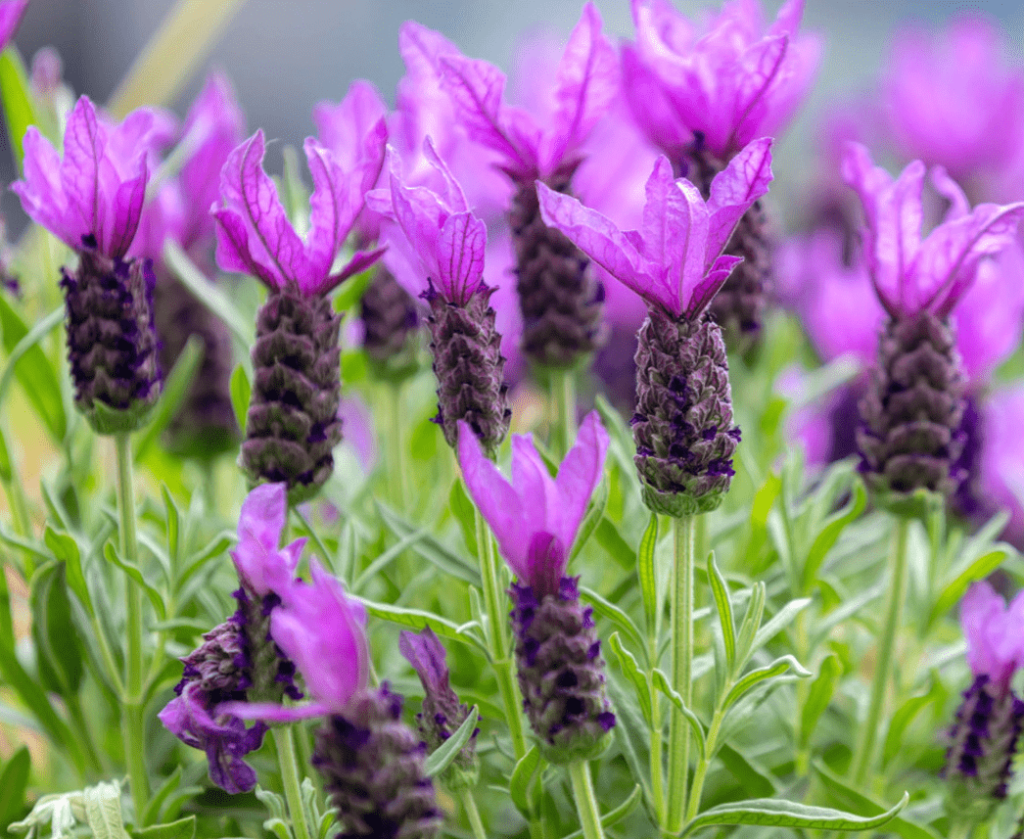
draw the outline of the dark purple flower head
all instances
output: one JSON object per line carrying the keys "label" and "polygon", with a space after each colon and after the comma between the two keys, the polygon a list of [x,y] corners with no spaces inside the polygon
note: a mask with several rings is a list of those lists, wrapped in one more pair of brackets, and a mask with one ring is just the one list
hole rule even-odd
{"label": "dark purple flower head", "polygon": [[[363,194],[375,186],[383,164],[385,145],[388,139],[387,107],[376,88],[368,81],[358,80],[352,83],[346,96],[337,104],[325,101],[315,105],[313,117],[320,143],[331,152],[339,166],[346,171],[361,171],[364,177],[362,188]],[[379,216],[365,208],[359,215],[355,224],[359,240],[362,244],[375,241],[379,234]]]}
{"label": "dark purple flower head", "polygon": [[436,153],[429,137],[424,144],[424,152],[432,167],[436,186],[407,186],[404,180],[402,163],[394,149],[388,149],[389,189],[374,190],[366,195],[370,208],[396,221],[409,245],[414,250],[422,272],[419,279],[421,293],[433,287],[449,302],[464,306],[482,283],[487,233],[484,223],[469,209],[465,194],[447,166]]}
{"label": "dark purple flower head", "polygon": [[459,459],[468,493],[495,534],[501,553],[519,580],[532,588],[539,597],[556,592],[565,570],[571,550],[591,496],[601,480],[608,438],[596,412],[591,412],[583,421],[575,444],[563,460],[557,478],[552,478],[528,435],[514,435],[512,439],[512,484],[508,482],[484,454],[479,442],[468,425],[461,422],[458,437]]}
{"label": "dark purple flower head", "polygon": [[348,277],[368,268],[380,257],[381,251],[358,251],[340,271],[331,273],[335,257],[363,207],[366,183],[377,176],[369,170],[380,164],[368,159],[363,167],[345,170],[329,151],[313,138],[306,138],[304,149],[315,186],[310,201],[310,229],[305,240],[294,229],[281,203],[275,184],[261,168],[265,150],[264,134],[260,130],[230,154],[221,174],[221,206],[212,209],[217,225],[217,262],[223,270],[250,273],[273,289],[297,288],[306,297],[324,295]]}
{"label": "dark purple flower head", "polygon": [[776,134],[789,120],[807,92],[820,57],[821,41],[816,35],[797,35],[803,10],[803,0],[788,0],[767,29],[758,0],[731,0],[701,28],[677,11],[669,0],[631,0],[637,35],[637,45],[623,50],[623,85],[630,93],[636,121],[662,150],[678,161],[699,131],[709,152],[726,161],[756,137]]}
{"label": "dark purple flower head", "polygon": [[884,169],[874,166],[868,150],[860,144],[849,143],[842,164],[843,177],[860,197],[866,219],[866,228],[863,232],[866,260],[878,298],[891,317],[910,317],[922,312],[929,312],[942,319],[948,316],[975,278],[980,260],[1001,251],[1014,241],[1019,223],[1024,214],[1024,203],[1019,202],[1007,205],[981,204],[971,210],[963,192],[939,166],[932,170],[931,179],[938,192],[951,203],[946,218],[922,240],[922,193],[925,165],[919,161],[912,162],[895,181]]}
{"label": "dark purple flower head", "polygon": [[11,189],[18,195],[27,214],[73,249],[81,251],[85,242],[105,257],[118,260],[126,254],[138,227],[144,201],[149,169],[148,158],[157,144],[166,140],[167,119],[159,112],[146,108],[136,109],[117,125],[98,112],[89,98],[82,95],[68,117],[64,138],[63,159],[35,126],[29,127],[24,139],[24,178],[12,184]]}
{"label": "dark purple flower head", "polygon": [[273,593],[280,595],[292,582],[306,539],[301,538],[280,549],[278,547],[287,517],[287,488],[285,483],[270,483],[257,486],[248,495],[243,503],[238,524],[239,543],[230,553],[243,586],[258,599]]}
{"label": "dark purple flower head", "polygon": [[582,17],[572,33],[554,77],[554,93],[541,113],[533,113],[504,103],[505,75],[495,66],[483,60],[468,59],[456,53],[442,56],[443,78],[455,104],[461,122],[471,139],[499,153],[502,167],[513,180],[523,182],[550,177],[560,170],[571,169],[579,162],[578,149],[618,92],[619,68],[614,48],[608,38],[601,33],[601,18],[595,6],[589,2],[584,7]]}
{"label": "dark purple flower head", "polygon": [[1024,666],[1024,641],[1020,630],[1024,623],[1024,592],[1017,595],[1008,607],[1002,597],[986,582],[978,582],[973,584],[961,602],[960,618],[967,645],[967,659],[974,676],[987,676],[998,690],[1006,687],[1017,670]]}
{"label": "dark purple flower head", "polygon": [[737,223],[750,206],[767,191],[771,178],[771,138],[764,138],[747,145],[712,182],[709,200],[705,202],[697,188],[686,179],[674,180],[670,162],[661,156],[647,182],[642,230],[622,232],[611,220],[566,195],[555,192],[538,181],[541,210],[545,223],[560,230],[573,244],[653,306],[659,306],[676,318],[693,321],[703,312],[741,258],[722,254]]}

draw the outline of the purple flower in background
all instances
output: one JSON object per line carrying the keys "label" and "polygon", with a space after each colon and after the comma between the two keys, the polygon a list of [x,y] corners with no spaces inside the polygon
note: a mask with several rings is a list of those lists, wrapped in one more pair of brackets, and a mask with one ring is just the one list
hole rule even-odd
{"label": "purple flower in background", "polygon": [[310,230],[305,240],[295,231],[280,201],[275,184],[262,169],[265,145],[262,129],[230,154],[221,174],[221,206],[212,210],[217,223],[217,261],[223,270],[247,273],[259,279],[272,289],[282,290],[292,288],[309,297],[324,295],[347,278],[366,269],[380,257],[382,251],[357,252],[339,272],[331,274],[335,257],[363,207],[366,183],[375,180],[380,160],[367,159],[357,168],[344,169],[331,153],[313,138],[306,138],[304,149],[313,179],[314,190],[310,200]]}
{"label": "purple flower in background", "polygon": [[0,4],[0,50],[6,47],[13,37],[28,6],[29,0],[3,0]]}
{"label": "purple flower in background", "polygon": [[287,518],[287,492],[284,483],[262,484],[251,490],[242,505],[238,526],[239,541],[231,555],[242,584],[252,596],[263,598],[273,593],[279,597],[290,586],[307,539],[301,538],[282,548],[278,548]]}
{"label": "purple flower in background", "polygon": [[538,598],[558,591],[575,538],[591,495],[601,481],[608,438],[596,412],[591,412],[583,421],[575,444],[562,462],[557,478],[551,477],[544,462],[537,453],[529,435],[514,435],[512,443],[512,484],[508,482],[485,456],[474,434],[465,427],[459,431],[459,459],[468,492],[495,533],[501,553],[519,580],[534,589]]}
{"label": "purple flower in background", "polygon": [[676,319],[697,320],[741,258],[721,255],[737,223],[749,207],[767,191],[771,177],[771,138],[751,142],[714,180],[707,203],[689,180],[673,178],[670,162],[660,157],[647,183],[642,230],[624,232],[599,213],[540,184],[538,188],[544,220],[567,236],[571,241],[609,273],[645,299],[652,306],[660,307]]}
{"label": "purple flower in background", "polygon": [[803,10],[803,0],[787,0],[767,29],[758,0],[732,0],[699,28],[665,0],[631,0],[637,35],[637,45],[623,49],[624,86],[633,92],[630,100],[637,122],[663,151],[677,163],[698,132],[713,155],[725,162],[757,136],[775,135],[790,119],[809,88],[820,57],[821,41],[816,35],[797,35]]}
{"label": "purple flower in background", "polygon": [[882,82],[883,103],[890,131],[905,159],[920,159],[929,165],[940,165],[970,188],[980,188],[987,197],[1008,192],[1002,178],[1024,144],[1024,69],[1009,62],[1006,34],[1001,27],[982,16],[968,13],[955,17],[945,29],[932,33],[917,27],[905,29],[895,38]]}
{"label": "purple flower in background", "polygon": [[987,582],[977,582],[971,586],[961,603],[960,617],[967,646],[967,659],[974,676],[987,676],[993,686],[998,689],[1007,687],[1013,675],[1024,664],[1024,641],[1019,630],[1024,621],[1024,592],[1018,594],[1008,608],[1002,596],[996,593]]}

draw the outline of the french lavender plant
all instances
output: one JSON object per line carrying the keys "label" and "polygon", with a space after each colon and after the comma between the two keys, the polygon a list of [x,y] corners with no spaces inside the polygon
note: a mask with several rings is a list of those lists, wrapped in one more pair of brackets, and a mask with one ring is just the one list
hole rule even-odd
{"label": "french lavender plant", "polygon": [[365,631],[366,615],[362,604],[346,596],[342,584],[315,561],[311,562],[312,583],[297,580],[281,592],[281,604],[271,612],[271,631],[275,640],[296,665],[313,700],[309,705],[289,707],[235,701],[223,706],[227,712],[278,722],[291,722],[315,716],[327,717],[316,732],[312,762],[323,778],[340,827],[338,839],[361,837],[407,837],[411,839],[431,839],[439,834],[443,814],[437,807],[433,782],[424,774],[425,750],[416,734],[401,721],[402,697],[390,691],[385,683],[376,689],[369,686],[370,653]]}
{"label": "french lavender plant", "polygon": [[[714,176],[755,137],[775,135],[787,124],[808,91],[819,60],[821,43],[817,35],[797,35],[803,11],[803,0],[788,0],[767,28],[757,0],[733,0],[699,27],[685,17],[667,0],[631,0],[637,42],[622,49],[623,84],[633,92],[628,101],[638,124],[672,162],[677,175],[687,176],[708,199]],[[744,214],[725,252],[743,259],[710,306],[710,316],[724,328],[730,345],[749,346],[761,329],[772,273],[772,249],[768,219],[759,200]]]}
{"label": "french lavender plant", "polygon": [[287,515],[286,486],[281,483],[260,485],[250,492],[241,508],[238,527],[239,543],[231,554],[241,584],[233,594],[239,605],[232,617],[204,635],[204,644],[181,660],[185,665],[182,679],[175,688],[176,697],[158,714],[162,723],[185,744],[206,752],[211,780],[229,793],[247,792],[256,785],[256,772],[241,759],[248,753],[260,748],[267,727],[261,720],[247,728],[243,719],[219,707],[226,702],[278,702],[286,695],[296,700],[303,696],[294,683],[295,665],[278,649],[271,632],[271,613],[281,601],[279,593],[290,585],[306,540],[301,538],[278,550]]}
{"label": "french lavender plant", "polygon": [[595,411],[583,420],[575,444],[561,464],[556,478],[552,478],[528,435],[515,435],[512,439],[512,484],[507,481],[485,454],[471,428],[463,422],[459,436],[459,460],[468,493],[495,534],[500,552],[517,578],[508,591],[514,605],[511,613],[518,678],[524,707],[542,754],[553,763],[568,764],[582,820],[587,821],[593,798],[586,762],[606,750],[615,719],[606,695],[604,665],[591,607],[581,605],[577,577],[565,576],[569,558],[591,495],[602,480],[608,437]]}
{"label": "french lavender plant", "polygon": [[317,141],[309,137],[303,145],[315,186],[310,201],[310,228],[305,240],[296,232],[279,199],[276,187],[262,169],[265,146],[261,130],[231,153],[221,173],[221,205],[212,210],[217,223],[217,262],[223,270],[249,273],[267,285],[269,294],[257,317],[257,337],[252,352],[254,379],[240,462],[252,483],[284,481],[292,503],[314,496],[333,471],[333,449],[341,440],[339,317],[333,310],[328,294],[344,280],[372,266],[382,250],[358,251],[338,271],[333,270],[335,257],[363,207],[366,184],[374,181],[383,161],[384,123],[378,120],[364,140],[350,168],[346,169]]}
{"label": "french lavender plant", "polygon": [[97,111],[88,97],[82,96],[68,116],[62,158],[34,125],[24,137],[24,178],[11,185],[27,214],[75,251],[79,262],[75,269],[63,268],[61,284],[65,294],[68,356],[75,393],[75,405],[98,434],[121,434],[142,426],[162,390],[153,317],[154,274],[147,259],[125,258],[139,225],[148,180],[149,158],[167,130],[164,117],[149,109],[137,109],[116,125]]}
{"label": "french lavender plant", "polygon": [[587,2],[581,19],[571,34],[555,74],[553,92],[544,99],[548,110],[537,114],[504,103],[505,75],[491,63],[451,54],[439,55],[445,84],[469,138],[498,153],[497,166],[509,176],[514,188],[510,217],[517,262],[517,288],[523,320],[522,350],[527,357],[543,367],[568,368],[597,348],[603,339],[602,308],[604,290],[588,269],[588,261],[564,235],[546,225],[540,215],[535,182],[540,181],[559,192],[570,194],[573,174],[584,158],[583,143],[618,92],[619,66],[613,45],[601,32],[601,18],[595,6]]}
{"label": "french lavender plant", "polygon": [[974,677],[956,714],[956,721],[948,733],[949,743],[946,759],[945,777],[949,783],[947,810],[954,825],[982,825],[989,820],[997,804],[1007,796],[1007,784],[1024,721],[1024,704],[1011,687],[1011,679],[1024,664],[1024,650],[1020,630],[1024,616],[1024,593],[1018,594],[1008,607],[988,583],[978,582],[971,586],[961,604],[961,622],[967,643],[967,659]]}

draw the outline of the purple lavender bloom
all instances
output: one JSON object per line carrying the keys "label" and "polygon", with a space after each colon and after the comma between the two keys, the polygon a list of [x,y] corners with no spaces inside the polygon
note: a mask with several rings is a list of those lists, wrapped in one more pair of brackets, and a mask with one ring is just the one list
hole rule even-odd
{"label": "purple lavender bloom", "polygon": [[262,484],[251,490],[242,505],[238,526],[239,543],[231,553],[240,581],[251,597],[262,599],[273,593],[278,595],[289,588],[307,539],[301,537],[280,550],[278,546],[287,520],[287,492],[284,483]]}
{"label": "purple lavender bloom", "polygon": [[534,589],[538,598],[557,593],[580,525],[591,495],[601,481],[608,438],[596,412],[591,412],[583,421],[575,444],[563,461],[556,478],[552,478],[528,435],[514,435],[512,439],[512,484],[507,481],[492,462],[485,457],[478,441],[468,428],[460,429],[458,454],[468,492],[495,534],[501,553],[519,580]]}
{"label": "purple lavender bloom", "polygon": [[714,180],[707,203],[689,180],[673,178],[671,163],[661,156],[647,182],[642,230],[623,232],[604,216],[573,199],[538,184],[542,215],[547,224],[556,228],[609,273],[645,299],[649,305],[659,307],[677,320],[697,321],[741,258],[722,254],[736,225],[749,207],[767,191],[771,177],[771,138],[751,142]]}
{"label": "purple lavender bloom", "polygon": [[0,50],[6,47],[13,37],[27,8],[29,0],[3,0],[0,4]]}
{"label": "purple lavender bloom", "polygon": [[788,0],[767,29],[758,0],[734,0],[725,4],[718,16],[711,17],[699,28],[674,8],[668,0],[631,0],[637,35],[636,46],[623,49],[624,86],[632,91],[631,102],[635,118],[654,143],[676,162],[687,152],[697,132],[712,155],[726,162],[755,137],[776,134],[790,119],[810,86],[822,50],[818,36],[797,34],[803,10],[803,0]]}
{"label": "purple lavender bloom", "polygon": [[1024,643],[1020,630],[1024,622],[1024,592],[1018,594],[1008,606],[1000,595],[986,582],[978,582],[971,586],[961,603],[960,618],[967,645],[967,661],[975,677],[986,676],[995,689],[1007,689],[1015,672],[1024,665]]}
{"label": "purple lavender bloom", "polygon": [[945,29],[931,34],[918,27],[905,29],[895,38],[882,82],[883,104],[892,136],[906,159],[920,159],[929,165],[942,165],[956,180],[989,196],[1007,192],[1006,174],[1024,142],[1024,70],[1009,61],[1006,35],[999,26],[976,13],[956,16]]}

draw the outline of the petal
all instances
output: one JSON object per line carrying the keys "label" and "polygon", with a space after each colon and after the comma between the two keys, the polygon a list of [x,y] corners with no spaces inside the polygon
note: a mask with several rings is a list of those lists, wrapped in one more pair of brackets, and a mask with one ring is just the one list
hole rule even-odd
{"label": "petal", "polygon": [[330,152],[313,138],[307,138],[304,147],[314,186],[310,201],[310,227],[307,250],[310,266],[310,273],[300,280],[300,288],[308,295],[320,293],[336,255],[363,206],[362,173],[343,169]]}
{"label": "petal", "polygon": [[[376,87],[368,81],[356,80],[351,84],[345,97],[336,105],[330,102],[322,102],[316,105],[313,111],[313,120],[317,128],[317,137],[321,144],[331,151],[334,158],[344,170],[350,171],[362,165],[367,156],[377,160],[377,170],[382,165],[387,133],[385,119],[388,109]],[[376,177],[375,173],[372,179],[363,180],[364,191],[373,187]],[[373,138],[369,146],[365,144],[369,135]]]}
{"label": "petal", "polygon": [[48,139],[43,136],[35,126],[30,126],[24,137],[23,179],[11,184],[11,190],[20,198],[24,211],[35,222],[46,228],[71,248],[81,248],[83,235],[89,233],[78,213],[70,209],[60,175],[61,166],[60,157]]}
{"label": "petal", "polygon": [[[95,237],[101,247],[106,242],[103,224],[107,216],[107,204],[111,197],[104,194],[101,172],[108,133],[97,117],[95,108],[87,96],[81,96],[68,117],[64,139],[64,155],[60,168],[61,178],[68,203],[68,211],[75,216],[75,225]],[[82,247],[80,242],[72,247]]]}
{"label": "petal", "polygon": [[533,444],[531,435],[512,435],[512,485],[519,498],[524,514],[524,531],[521,536],[539,532],[549,532],[559,535],[555,530],[556,523],[560,515],[560,503],[555,482]]}
{"label": "petal", "polygon": [[983,581],[972,584],[961,602],[960,619],[967,645],[967,659],[974,675],[987,675],[997,682],[1002,682],[1011,675],[1015,662],[1012,649],[1008,663],[1003,635],[1017,630],[1005,625],[1006,604],[1001,596],[987,583]]}
{"label": "petal", "polygon": [[970,203],[962,188],[951,178],[943,166],[933,166],[929,173],[930,178],[936,191],[950,203],[943,221],[951,221],[966,215],[970,214]]}
{"label": "petal", "polygon": [[436,279],[444,295],[451,302],[464,306],[482,281],[486,243],[486,228],[483,222],[468,212],[448,216],[441,229],[438,241],[439,274]]}
{"label": "petal", "polygon": [[429,625],[418,633],[405,630],[400,633],[399,652],[406,658],[416,671],[427,693],[439,693],[449,688],[449,669],[446,663],[446,650]]}
{"label": "petal", "polygon": [[460,465],[467,492],[496,537],[502,555],[517,577],[524,578],[527,572],[527,545],[524,540],[525,525],[527,518],[521,498],[496,467],[485,455],[479,442],[468,423],[459,421],[458,452]]}
{"label": "petal", "polygon": [[613,276],[650,302],[661,305],[670,311],[679,312],[678,300],[664,282],[658,279],[644,262],[634,241],[605,216],[584,206],[575,198],[552,190],[541,182],[537,182],[538,199],[543,220],[548,226],[558,229],[581,250]]}
{"label": "petal", "polygon": [[743,257],[728,255],[721,255],[714,262],[705,275],[698,280],[689,296],[687,305],[684,313],[687,320],[695,321],[697,317],[710,303],[725,283],[735,266],[743,261]]}
{"label": "petal", "polygon": [[330,714],[332,709],[324,703],[310,703],[293,706],[284,706],[266,702],[256,703],[241,701],[231,701],[221,703],[215,707],[218,714],[230,714],[240,719],[257,720],[287,724]]}
{"label": "petal", "polygon": [[145,199],[148,173],[145,155],[140,155],[138,159],[140,171],[132,178],[120,184],[111,203],[113,210],[113,217],[108,227],[109,235],[104,251],[108,256],[119,258],[127,252],[137,232]]}
{"label": "petal", "polygon": [[681,159],[688,145],[692,140],[692,132],[684,122],[660,79],[642,61],[636,50],[626,44],[621,51],[623,89],[628,92],[627,99],[635,122],[652,142],[673,159]]}
{"label": "petal", "polygon": [[387,245],[368,251],[356,251],[348,262],[344,265],[340,271],[328,277],[319,289],[319,293],[326,294],[342,282],[350,277],[363,272],[374,265],[383,255],[387,249]]}
{"label": "petal", "polygon": [[749,144],[730,161],[729,165],[713,179],[707,204],[710,216],[707,249],[705,263],[707,268],[725,248],[739,220],[754,202],[766,193],[773,176],[771,170],[771,152],[772,138],[763,138]]}
{"label": "petal", "polygon": [[742,56],[735,77],[737,83],[732,104],[731,124],[733,128],[727,145],[728,149],[742,148],[755,136],[767,120],[774,89],[782,79],[790,39],[786,34],[762,39],[750,47]]}
{"label": "petal", "polygon": [[603,466],[610,439],[596,411],[592,411],[584,419],[580,426],[576,441],[562,462],[555,482],[559,502],[559,526],[556,534],[562,540],[566,555],[570,554],[579,528],[591,497],[603,477]]}

